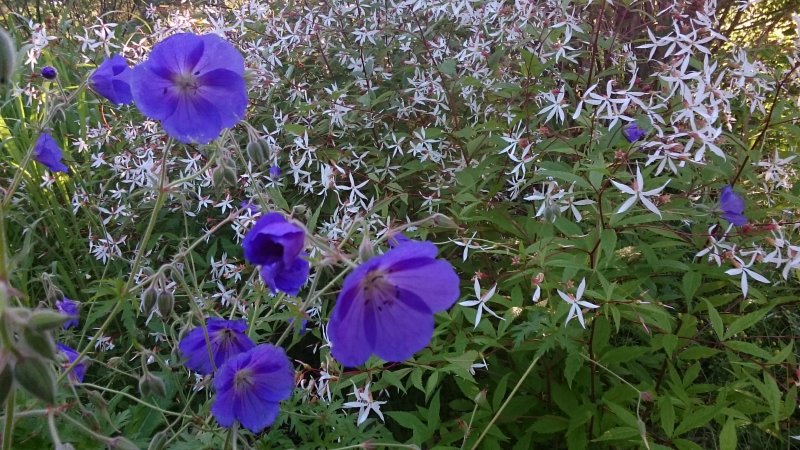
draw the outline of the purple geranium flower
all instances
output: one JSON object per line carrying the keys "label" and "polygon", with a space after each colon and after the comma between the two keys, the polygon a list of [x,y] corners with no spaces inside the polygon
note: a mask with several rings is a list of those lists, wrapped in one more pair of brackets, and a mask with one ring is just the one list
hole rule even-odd
{"label": "purple geranium flower", "polygon": [[132,72],[126,59],[119,55],[113,55],[111,58],[104,60],[102,64],[97,68],[89,78],[89,82],[93,90],[113,103],[118,105],[129,104],[134,100],[131,92],[130,79]]}
{"label": "purple geranium flower", "polygon": [[[197,327],[190,331],[179,343],[180,352],[186,360],[185,366],[201,374],[211,374],[216,366],[218,370],[227,360],[254,347],[254,343],[245,333],[248,323],[244,320],[227,320],[213,317],[207,319],[206,327],[210,349],[206,341],[202,327]],[[214,365],[212,365],[209,353],[213,358]]]}
{"label": "purple geranium flower", "polygon": [[302,251],[305,245],[305,231],[299,226],[286,220],[281,213],[270,213],[261,217],[246,235],[242,244],[246,260],[252,264],[261,266],[261,275],[265,283],[273,292],[282,291],[295,296],[308,278],[310,268],[306,256]]}
{"label": "purple geranium flower", "polygon": [[632,123],[622,128],[622,132],[624,136],[628,141],[632,143],[642,139],[646,136],[646,132],[639,127],[636,123]]}
{"label": "purple geranium flower", "polygon": [[61,148],[55,140],[47,132],[42,132],[39,137],[34,147],[34,159],[44,165],[53,172],[62,172],[67,173],[69,168],[61,161],[63,156]]}
{"label": "purple geranium flower", "polygon": [[459,297],[459,279],[450,263],[436,258],[438,248],[430,242],[409,241],[391,249],[381,256],[375,256],[364,263],[347,276],[330,317],[328,333],[332,346],[332,355],[345,366],[355,366],[364,363],[373,353],[386,361],[404,361],[429,343],[434,329],[434,313],[450,308]]}
{"label": "purple geranium flower", "polygon": [[144,115],[160,121],[168,134],[183,143],[208,143],[217,137],[224,128],[232,127],[243,118],[247,102],[247,92],[244,77],[244,59],[232,44],[213,34],[199,35],[184,33],[171,36],[155,45],[148,60],[135,67],[131,79],[131,88],[135,104]]}
{"label": "purple geranium flower", "polygon": [[50,66],[46,66],[42,68],[41,72],[41,76],[46,79],[51,80],[55,79],[57,76],[57,71],[54,67]]}
{"label": "purple geranium flower", "polygon": [[78,307],[78,303],[66,297],[61,300],[56,300],[56,307],[59,312],[72,318],[64,323],[63,328],[67,329],[71,327],[76,327],[79,325],[78,318],[79,314]]}
{"label": "purple geranium flower", "polygon": [[[66,345],[61,343],[57,343],[57,350],[67,358],[68,362],[64,363],[63,369],[69,368],[79,355],[77,351]],[[75,382],[82,383],[86,372],[86,362],[81,362],[74,367],[68,375],[69,379]]]}
{"label": "purple geranium flower", "polygon": [[294,371],[283,350],[269,344],[262,344],[231,359],[222,366],[214,378],[216,397],[210,411],[222,427],[231,427],[236,419],[244,427],[254,433],[258,433],[274,422],[279,412],[279,402],[290,397],[294,386]]}
{"label": "purple geranium flower", "polygon": [[744,216],[745,202],[740,196],[736,194],[731,186],[725,186],[722,191],[720,198],[720,209],[722,210],[724,219],[736,226],[742,226],[748,224],[748,219]]}

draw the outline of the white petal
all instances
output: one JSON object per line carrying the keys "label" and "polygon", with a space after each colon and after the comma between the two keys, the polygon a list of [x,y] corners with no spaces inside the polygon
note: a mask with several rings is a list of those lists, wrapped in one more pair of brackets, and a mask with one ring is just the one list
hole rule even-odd
{"label": "white petal", "polygon": [[618,214],[623,213],[628,210],[629,208],[635,204],[638,197],[637,195],[632,195],[634,196],[629,197],[629,199],[624,202],[615,213]]}
{"label": "white petal", "polygon": [[654,203],[650,201],[647,197],[641,196],[640,199],[642,203],[647,209],[656,214],[660,217],[662,217],[660,212]]}
{"label": "white petal", "polygon": [[568,295],[564,293],[559,290],[557,290],[558,295],[566,302],[570,304],[573,304],[574,302]]}
{"label": "white petal", "polygon": [[771,282],[770,281],[761,275],[751,270],[747,269],[745,269],[745,270],[749,276],[760,282],[769,284]]}
{"label": "white petal", "polygon": [[639,167],[637,164],[637,175],[636,173],[637,190],[641,191],[642,190],[644,186],[643,177]]}
{"label": "white petal", "polygon": [[580,300],[582,297],[585,290],[586,285],[585,278],[583,278],[577,289],[576,296],[576,300]]}
{"label": "white petal", "polygon": [[624,193],[626,194],[633,195],[635,194],[635,192],[631,187],[613,180],[610,180],[613,185],[618,189]]}
{"label": "white petal", "polygon": [[485,294],[481,298],[484,302],[492,298],[495,293],[497,286],[497,284],[496,284]]}
{"label": "white petal", "polygon": [[741,281],[741,288],[743,293],[743,297],[746,298],[747,297],[748,287],[748,279],[746,273],[747,272],[742,272]]}

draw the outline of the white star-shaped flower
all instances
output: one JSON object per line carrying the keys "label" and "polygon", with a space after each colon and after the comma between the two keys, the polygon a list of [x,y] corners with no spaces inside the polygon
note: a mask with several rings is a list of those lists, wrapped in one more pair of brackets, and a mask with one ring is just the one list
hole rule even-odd
{"label": "white star-shaped flower", "polygon": [[479,283],[479,279],[475,276],[474,286],[475,290],[476,300],[469,300],[460,302],[459,305],[470,307],[478,305],[475,322],[475,329],[478,326],[482,315],[482,311],[486,311],[495,317],[501,320],[505,320],[492,311],[486,304],[487,301],[492,298],[496,290],[497,284],[496,284],[489,290],[485,294],[481,295],[481,288]]}
{"label": "white star-shaped flower", "polygon": [[382,413],[380,410],[380,406],[386,403],[386,401],[374,401],[369,388],[371,383],[368,382],[365,386],[363,390],[358,389],[354,384],[353,387],[354,389],[353,394],[357,400],[345,403],[341,407],[348,408],[359,408],[359,413],[357,421],[357,425],[361,425],[367,418],[370,412],[373,411],[380,417],[381,421],[385,421]]}
{"label": "white star-shaped flower", "polygon": [[570,294],[566,294],[559,290],[556,291],[563,300],[571,305],[569,313],[565,322],[565,327],[572,318],[577,316],[580,324],[584,329],[586,328],[582,310],[581,307],[590,308],[590,309],[599,308],[599,306],[581,299],[584,293],[586,285],[584,277],[579,285],[575,295]]}
{"label": "white star-shaped flower", "polygon": [[743,261],[737,257],[735,257],[738,267],[726,271],[725,273],[732,276],[741,275],[741,288],[744,298],[747,298],[748,288],[748,277],[752,278],[760,282],[769,284],[771,282],[763,276],[750,269],[756,259],[754,254],[749,264],[745,265]]}
{"label": "white star-shaped flower", "polygon": [[660,188],[647,191],[642,190],[644,185],[643,178],[639,167],[637,166],[636,178],[632,186],[628,186],[613,180],[610,180],[615,187],[626,194],[632,196],[622,204],[616,212],[616,214],[625,212],[639,200],[647,209],[661,217],[661,213],[656,206],[648,197],[659,195],[664,188],[669,184],[670,179]]}

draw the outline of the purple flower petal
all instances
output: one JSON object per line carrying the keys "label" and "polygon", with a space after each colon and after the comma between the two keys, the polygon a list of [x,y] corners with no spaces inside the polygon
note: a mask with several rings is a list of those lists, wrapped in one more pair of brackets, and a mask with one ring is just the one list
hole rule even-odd
{"label": "purple flower petal", "polygon": [[78,320],[79,312],[77,303],[66,297],[61,300],[56,300],[56,309],[61,313],[68,316],[74,317],[64,323],[63,328],[66,329],[73,327],[77,327],[79,324]]}
{"label": "purple flower petal", "polygon": [[748,224],[748,219],[744,216],[745,204],[744,200],[740,196],[736,194],[731,186],[725,186],[722,190],[720,198],[720,209],[722,210],[724,218],[735,226],[742,226]]}
{"label": "purple flower petal", "polygon": [[357,268],[345,278],[341,292],[330,316],[328,331],[334,357],[347,367],[363,364],[373,353],[387,361],[403,361],[427,345],[432,337],[434,328],[434,313],[449,308],[460,297],[459,280],[452,266],[446,261],[436,259],[437,249],[432,243],[409,241],[391,249],[383,255],[374,257]]}
{"label": "purple flower petal", "polygon": [[172,35],[155,45],[148,60],[135,68],[131,77],[131,89],[134,101],[143,115],[160,121],[166,132],[180,142],[205,144],[218,137],[222,130],[234,125],[243,118],[247,104],[247,91],[244,79],[244,60],[240,53],[228,42],[216,35],[210,34],[200,36],[189,33]]}
{"label": "purple flower petal", "polygon": [[93,90],[115,104],[127,104],[132,103],[133,99],[131,92],[130,81],[130,76],[132,72],[128,65],[127,60],[119,55],[114,55],[110,58],[105,60],[93,73],[89,79],[89,83]]}
{"label": "purple flower petal", "polygon": [[294,387],[294,371],[283,350],[268,344],[262,344],[227,361],[219,370],[214,379],[216,397],[211,411],[221,426],[230,427],[235,419],[253,433],[258,433],[274,422],[279,413],[279,402],[290,397]]}
{"label": "purple flower petal", "polygon": [[[248,323],[244,320],[228,320],[217,318],[208,318],[206,328],[208,339],[207,343],[202,327],[197,327],[191,330],[179,343],[180,352],[187,360],[184,365],[188,368],[202,374],[211,374],[216,366],[218,370],[227,360],[249,350],[255,346],[253,342],[245,333]],[[213,358],[214,364],[212,365],[209,352]]]}
{"label": "purple flower petal", "polygon": [[[66,356],[69,362],[65,364],[64,368],[68,367],[76,360],[79,355],[77,351],[66,345],[61,343],[57,343],[57,350]],[[82,383],[84,379],[86,371],[86,362],[85,361],[76,365],[69,374],[69,379],[74,382]]]}
{"label": "purple flower petal", "polygon": [[53,172],[59,172],[68,173],[68,168],[62,162],[63,155],[60,147],[56,141],[46,132],[42,132],[39,137],[34,147],[34,159],[45,166]]}

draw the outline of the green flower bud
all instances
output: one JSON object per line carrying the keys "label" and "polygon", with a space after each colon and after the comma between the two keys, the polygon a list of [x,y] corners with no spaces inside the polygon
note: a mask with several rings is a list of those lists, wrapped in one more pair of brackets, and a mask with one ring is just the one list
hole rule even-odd
{"label": "green flower bud", "polygon": [[166,387],[164,383],[160,378],[155,376],[148,372],[139,378],[139,390],[142,397],[156,396],[161,397],[166,397]]}
{"label": "green flower bud", "polygon": [[260,138],[249,143],[246,148],[246,152],[249,158],[256,166],[260,166],[268,162],[270,151],[268,143],[263,139]]}
{"label": "green flower bud", "polygon": [[62,327],[64,323],[71,319],[71,317],[52,310],[37,310],[32,313],[28,325],[32,328],[41,331],[48,331]]}
{"label": "green flower bud", "polygon": [[55,360],[56,354],[56,347],[54,339],[49,331],[41,331],[27,326],[22,329],[22,338],[20,342],[22,348],[20,350],[28,356],[39,356],[48,360]]}
{"label": "green flower bud", "polygon": [[108,440],[107,444],[109,449],[116,450],[141,450],[138,446],[131,441],[121,436],[116,437]]}
{"label": "green flower bud", "polygon": [[151,440],[148,446],[147,450],[162,450],[165,448],[166,442],[168,438],[168,435],[166,431],[162,431],[155,434]]}
{"label": "green flower bud", "polygon": [[152,285],[143,291],[141,299],[143,311],[145,314],[149,314],[155,306],[158,298],[158,292]]}
{"label": "green flower bud", "polygon": [[55,377],[49,363],[37,358],[23,358],[16,362],[14,369],[14,378],[18,384],[31,394],[50,405],[55,404],[56,392]]}
{"label": "green flower bud", "polygon": [[173,310],[174,306],[174,296],[170,291],[164,290],[159,293],[157,297],[157,306],[159,314],[163,317],[169,317]]}
{"label": "green flower bud", "polygon": [[14,40],[4,29],[0,28],[0,84],[5,84],[12,81],[16,68],[17,47]]}

